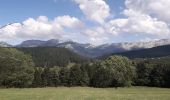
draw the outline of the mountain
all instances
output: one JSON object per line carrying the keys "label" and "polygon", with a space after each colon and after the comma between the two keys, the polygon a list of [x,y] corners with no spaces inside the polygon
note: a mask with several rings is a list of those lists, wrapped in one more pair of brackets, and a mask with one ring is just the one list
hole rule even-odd
{"label": "mountain", "polygon": [[91,48],[93,48],[93,45],[89,44],[82,44],[71,41],[62,42],[58,40],[54,39],[52,39],[47,41],[35,40],[30,40],[24,41],[20,44],[15,47],[59,47],[66,48],[70,50],[74,51],[74,52],[87,57],[92,57],[90,52],[92,51]]}
{"label": "mountain", "polygon": [[70,41],[65,42],[61,43],[55,46],[60,47],[66,48],[70,50],[74,51],[74,52],[84,56],[91,57],[90,55],[89,55],[91,50],[89,49],[91,49],[91,45],[89,44],[82,44]]}
{"label": "mountain", "polygon": [[89,44],[84,44],[78,43],[71,41],[62,42],[58,40],[53,39],[51,40],[46,41],[36,40],[30,40],[22,42],[21,44],[16,47],[63,47],[68,49],[74,51],[74,52],[84,56],[93,58],[95,57],[99,57],[105,55],[113,54],[114,53],[119,53],[134,50],[138,50],[142,49],[151,48],[159,46],[168,45],[170,44],[170,39],[164,39],[151,41],[141,42],[131,42],[117,43],[105,44],[97,46],[96,46]]}
{"label": "mountain", "polygon": [[58,45],[60,41],[55,39],[52,39],[47,41],[37,40],[30,40],[24,41],[20,44],[15,47],[53,47]]}
{"label": "mountain", "polygon": [[58,45],[60,42],[61,41],[54,39],[50,39],[52,40],[49,40],[41,44],[41,46],[52,46],[50,47]]}
{"label": "mountain", "polygon": [[19,47],[37,47],[43,44],[44,42],[45,44],[45,41],[37,40],[26,40],[28,41],[24,41],[20,44],[16,46]]}
{"label": "mountain", "polygon": [[170,45],[163,45],[165,46],[160,46],[147,49],[135,50],[130,51],[121,53],[116,53],[116,55],[120,55],[129,57],[130,58],[150,58],[161,57],[170,56]]}
{"label": "mountain", "polygon": [[19,45],[16,46],[19,47],[59,47],[66,48],[73,51],[78,54],[84,56],[93,58],[96,57],[101,56],[105,54],[109,54],[114,52],[123,51],[125,51],[121,48],[120,48],[118,44],[106,45],[96,46],[89,44],[83,44],[71,41],[61,42],[58,40],[54,40],[55,39],[46,41],[36,40],[28,40],[23,42]]}
{"label": "mountain", "polygon": [[11,45],[5,42],[0,42],[0,47],[11,47]]}

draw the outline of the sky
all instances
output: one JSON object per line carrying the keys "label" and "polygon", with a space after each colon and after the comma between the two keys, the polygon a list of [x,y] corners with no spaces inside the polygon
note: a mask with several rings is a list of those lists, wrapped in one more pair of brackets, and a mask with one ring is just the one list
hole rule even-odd
{"label": "sky", "polygon": [[81,43],[90,43],[95,45],[99,45],[107,43],[127,42],[142,41],[148,41],[158,39],[165,39],[170,38],[170,0],[0,0],[0,41],[7,42],[11,44],[18,44],[23,41],[28,40],[41,40],[58,39],[62,41],[67,41],[69,40]]}

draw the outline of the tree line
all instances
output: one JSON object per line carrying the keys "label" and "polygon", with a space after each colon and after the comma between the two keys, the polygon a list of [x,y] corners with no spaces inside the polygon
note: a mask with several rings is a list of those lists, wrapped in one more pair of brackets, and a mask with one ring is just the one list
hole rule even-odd
{"label": "tree line", "polygon": [[159,62],[148,61],[150,60],[145,60],[143,61],[137,62],[136,65],[136,73],[137,73],[136,77],[134,81],[134,85],[141,86],[145,86],[160,87],[170,87],[170,66],[169,62],[167,63],[166,64],[164,60],[163,63],[158,61]]}
{"label": "tree line", "polygon": [[0,86],[3,87],[21,87],[19,88],[26,87],[47,87],[68,86],[68,87],[75,86],[85,86],[105,88],[106,87],[128,87],[133,85],[134,86],[143,86],[166,87],[170,87],[170,66],[169,64],[161,63],[156,63],[150,62],[147,60],[136,61],[128,59],[127,57],[119,56],[111,56],[105,59],[100,60],[96,60],[85,62],[78,63],[74,62],[70,62],[65,66],[53,66],[49,67],[49,66],[36,67],[34,63],[34,60],[32,60],[31,56],[27,55],[22,52],[12,48],[0,48]]}

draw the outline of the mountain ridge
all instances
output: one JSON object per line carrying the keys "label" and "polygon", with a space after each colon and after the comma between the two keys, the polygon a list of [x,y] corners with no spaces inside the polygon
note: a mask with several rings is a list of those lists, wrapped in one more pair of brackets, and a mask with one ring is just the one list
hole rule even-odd
{"label": "mountain ridge", "polygon": [[165,57],[169,56],[170,58],[170,45],[162,45],[164,46],[159,46],[151,48],[145,49],[135,50],[119,53],[115,53],[115,55],[120,55],[128,57],[129,58],[133,58],[131,59],[136,58],[150,58],[161,57]]}
{"label": "mountain ridge", "polygon": [[52,39],[50,40],[45,41],[39,40],[30,40],[24,41],[20,44],[13,47],[16,47],[49,47],[59,47],[66,48],[70,50],[74,51],[74,52],[84,56],[92,58],[99,57],[105,55],[109,55],[109,54],[125,52],[135,50],[145,49],[149,48],[158,47],[156,46],[170,45],[170,39],[164,39],[148,41],[140,42],[129,42],[115,43],[105,44],[97,46],[87,43],[88,44],[84,44],[71,41],[61,41],[56,39]]}

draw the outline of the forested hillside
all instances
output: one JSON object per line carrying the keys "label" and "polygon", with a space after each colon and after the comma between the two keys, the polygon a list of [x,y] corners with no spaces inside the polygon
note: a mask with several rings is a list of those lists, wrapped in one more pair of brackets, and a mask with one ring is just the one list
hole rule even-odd
{"label": "forested hillside", "polygon": [[26,54],[28,54],[32,56],[34,62],[36,67],[47,67],[62,66],[62,67],[66,66],[70,63],[82,63],[88,61],[89,59],[85,57],[79,55],[65,48],[49,47],[31,47],[29,48],[16,48],[19,50],[25,53]]}
{"label": "forested hillside", "polygon": [[117,53],[116,55],[120,55],[125,56],[131,58],[152,58],[159,57],[170,56],[170,45],[164,45],[166,46],[161,46],[148,49],[137,50],[133,51],[125,52],[121,53]]}

